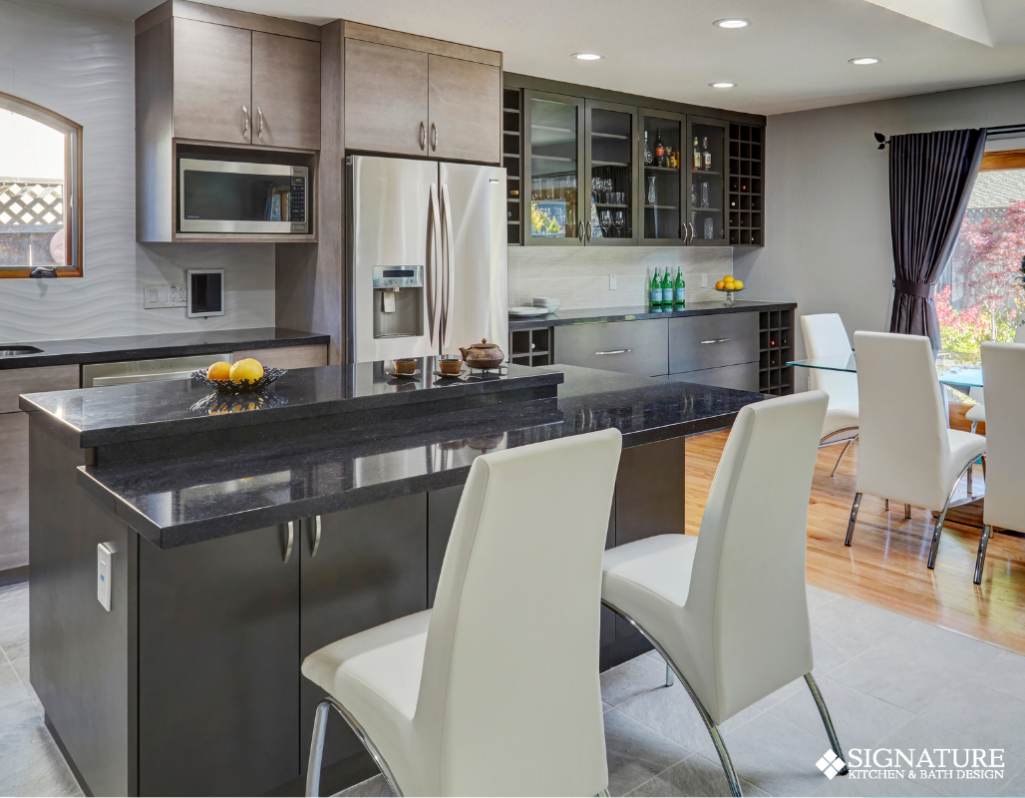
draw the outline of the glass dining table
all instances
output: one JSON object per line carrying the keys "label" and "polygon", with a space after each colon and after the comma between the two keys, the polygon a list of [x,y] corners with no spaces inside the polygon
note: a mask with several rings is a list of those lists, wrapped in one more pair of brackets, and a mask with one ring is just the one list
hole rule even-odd
{"label": "glass dining table", "polygon": [[[936,368],[939,382],[967,393],[970,387],[983,387],[983,378],[979,354],[940,351],[936,355]],[[786,366],[857,373],[855,352],[848,355],[838,355],[789,361]]]}

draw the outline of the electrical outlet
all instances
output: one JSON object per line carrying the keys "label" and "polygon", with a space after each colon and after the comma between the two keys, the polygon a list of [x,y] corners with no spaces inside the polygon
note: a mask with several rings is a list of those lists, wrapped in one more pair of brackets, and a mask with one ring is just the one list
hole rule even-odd
{"label": "electrical outlet", "polygon": [[706,288],[707,288],[708,285],[707,276],[706,272],[701,275],[701,287]]}
{"label": "electrical outlet", "polygon": [[617,290],[617,279],[616,275],[609,275],[609,290]]}
{"label": "electrical outlet", "polygon": [[108,613],[111,608],[111,585],[112,569],[113,543],[102,543],[97,545],[97,599]]}
{"label": "electrical outlet", "polygon": [[187,291],[184,284],[166,283],[149,283],[144,285],[144,309],[183,307],[187,306]]}

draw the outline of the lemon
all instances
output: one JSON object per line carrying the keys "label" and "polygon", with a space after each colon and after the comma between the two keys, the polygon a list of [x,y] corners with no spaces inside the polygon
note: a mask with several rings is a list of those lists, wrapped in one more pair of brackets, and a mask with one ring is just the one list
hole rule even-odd
{"label": "lemon", "polygon": [[743,290],[744,286],[744,285],[743,281],[739,280],[734,280],[735,290]]}
{"label": "lemon", "polygon": [[246,382],[255,382],[263,376],[264,370],[260,362],[252,358],[246,358],[237,362],[230,367],[230,377],[232,381],[237,383]]}
{"label": "lemon", "polygon": [[231,364],[223,361],[220,361],[213,364],[209,367],[206,375],[209,380],[225,380],[229,379],[232,366]]}
{"label": "lemon", "polygon": [[721,280],[716,282],[715,287],[718,290],[724,290],[726,286],[725,285],[725,281]]}

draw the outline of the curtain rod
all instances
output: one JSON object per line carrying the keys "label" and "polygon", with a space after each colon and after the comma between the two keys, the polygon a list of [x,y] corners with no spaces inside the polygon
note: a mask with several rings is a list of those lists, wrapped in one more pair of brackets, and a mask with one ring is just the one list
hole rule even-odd
{"label": "curtain rod", "polygon": [[[1025,124],[998,126],[988,128],[987,139],[992,140],[1020,137],[1025,136]],[[882,150],[890,141],[883,133],[875,132],[874,137],[878,144],[878,149]]]}

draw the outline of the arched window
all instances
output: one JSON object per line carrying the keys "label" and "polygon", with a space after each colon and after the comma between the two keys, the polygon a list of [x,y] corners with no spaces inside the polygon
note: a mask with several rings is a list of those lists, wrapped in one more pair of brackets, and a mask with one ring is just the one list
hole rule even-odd
{"label": "arched window", "polygon": [[82,276],[81,171],[82,126],[34,104],[0,92],[0,278],[39,276]]}

